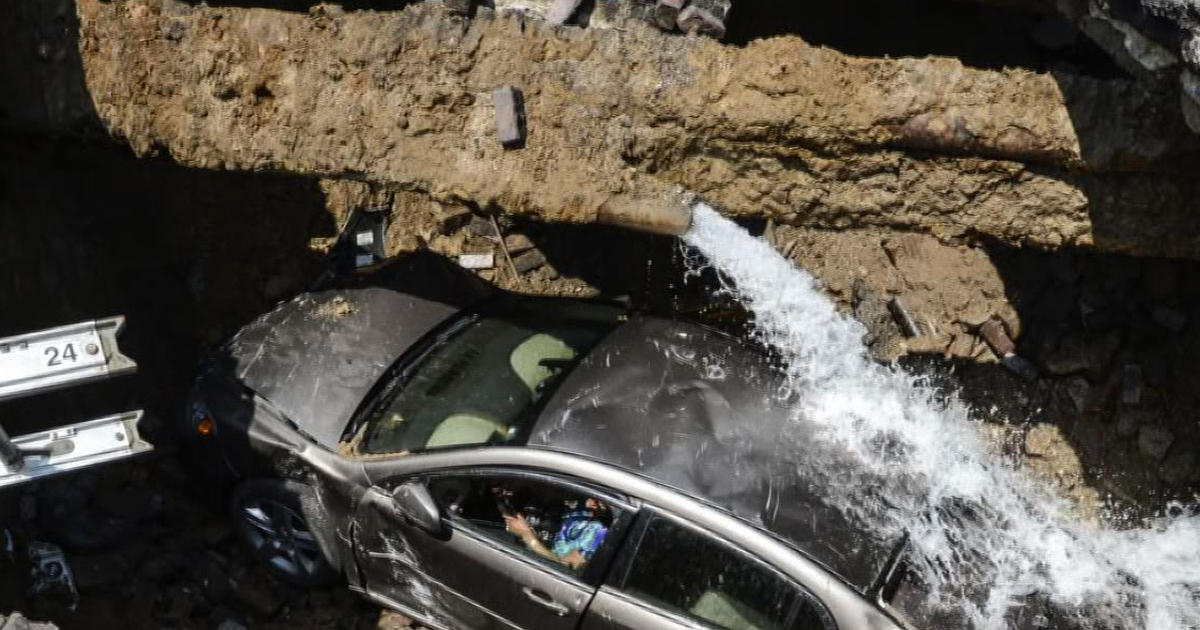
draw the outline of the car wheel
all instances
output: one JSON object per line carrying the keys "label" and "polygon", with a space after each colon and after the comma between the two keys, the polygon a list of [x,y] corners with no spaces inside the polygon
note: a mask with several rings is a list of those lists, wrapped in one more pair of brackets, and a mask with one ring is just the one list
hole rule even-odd
{"label": "car wheel", "polygon": [[245,481],[235,489],[231,502],[233,525],[242,540],[275,576],[286,582],[299,586],[308,587],[325,585],[335,580],[338,574],[327,558],[305,514],[303,505],[317,505],[314,489],[304,484],[292,480],[264,480]]}

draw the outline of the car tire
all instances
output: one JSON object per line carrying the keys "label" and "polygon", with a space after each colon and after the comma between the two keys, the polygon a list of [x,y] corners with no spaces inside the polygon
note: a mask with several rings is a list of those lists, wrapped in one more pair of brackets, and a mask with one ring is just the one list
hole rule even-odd
{"label": "car tire", "polygon": [[309,523],[313,518],[313,506],[319,505],[315,491],[309,486],[296,481],[275,479],[255,479],[241,483],[235,488],[230,501],[232,524],[241,542],[246,545],[272,574],[284,582],[301,587],[325,586],[339,579],[341,573],[333,567],[338,566],[336,557],[330,557],[334,552],[321,542],[321,537]]}

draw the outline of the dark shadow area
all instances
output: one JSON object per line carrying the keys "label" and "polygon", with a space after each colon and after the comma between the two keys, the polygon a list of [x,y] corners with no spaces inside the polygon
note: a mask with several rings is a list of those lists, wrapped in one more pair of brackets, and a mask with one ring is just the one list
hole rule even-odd
{"label": "dark shadow area", "polygon": [[785,35],[795,35],[814,45],[826,46],[848,54],[875,57],[896,57],[938,55],[960,58],[965,65],[980,68],[1020,67],[1042,71],[1055,67],[1064,67],[1080,73],[1107,78],[1124,75],[1106,55],[1062,18],[975,3],[943,0],[915,0],[904,2],[885,0],[851,0],[847,2],[776,2],[772,0],[735,0],[729,17],[726,41],[736,45],[744,45],[756,39]]}

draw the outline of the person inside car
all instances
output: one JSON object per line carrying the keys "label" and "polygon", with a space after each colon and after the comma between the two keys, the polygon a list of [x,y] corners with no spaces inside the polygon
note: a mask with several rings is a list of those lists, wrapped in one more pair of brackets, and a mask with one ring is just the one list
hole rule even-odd
{"label": "person inside car", "polygon": [[508,509],[502,509],[507,531],[517,535],[530,550],[543,557],[563,564],[576,571],[582,570],[602,544],[607,533],[609,509],[606,504],[593,498],[587,498],[582,509],[576,503],[567,505],[567,510],[562,516],[559,529],[549,547],[541,540],[524,515]]}

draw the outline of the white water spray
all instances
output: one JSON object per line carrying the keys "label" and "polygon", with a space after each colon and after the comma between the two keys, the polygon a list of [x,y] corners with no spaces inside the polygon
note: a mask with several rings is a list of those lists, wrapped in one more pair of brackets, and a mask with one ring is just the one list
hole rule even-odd
{"label": "white water spray", "polygon": [[[1012,612],[1033,593],[1048,598],[1077,627],[1179,630],[1200,628],[1200,517],[1164,518],[1136,530],[1122,531],[1081,522],[1061,498],[1029,479],[991,451],[978,425],[958,399],[938,400],[933,391],[903,371],[871,361],[861,340],[866,330],[857,322],[838,313],[810,275],[795,267],[764,242],[701,203],[695,210],[693,227],[682,239],[701,253],[729,284],[726,288],[753,312],[755,335],[782,353],[800,401],[793,413],[823,430],[826,452],[850,453],[858,468],[836,480],[843,511],[859,525],[889,539],[909,533],[912,564],[929,587],[928,606],[965,615],[972,626],[987,630],[1013,627]],[[797,466],[820,467],[821,449],[808,444],[797,458],[819,460]]]}

